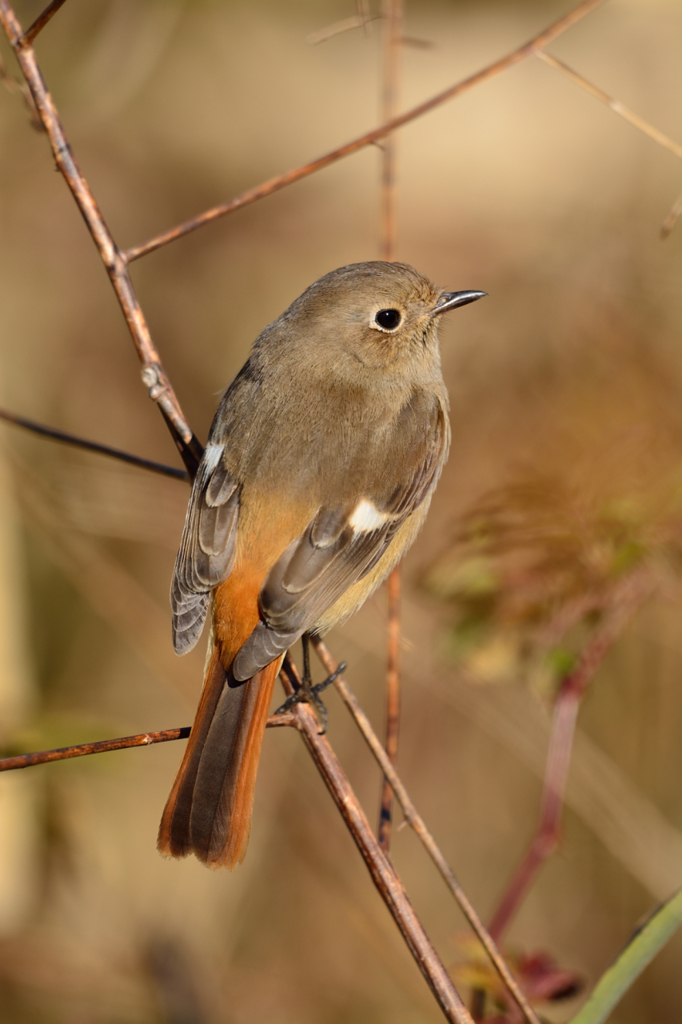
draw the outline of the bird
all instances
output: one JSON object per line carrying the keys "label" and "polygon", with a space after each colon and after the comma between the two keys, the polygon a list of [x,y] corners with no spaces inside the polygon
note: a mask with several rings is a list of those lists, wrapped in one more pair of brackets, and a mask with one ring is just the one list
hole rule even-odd
{"label": "bird", "polygon": [[437,327],[442,314],[485,296],[485,291],[443,291],[411,266],[397,262],[371,261],[339,267],[314,282],[255,340],[249,357],[221,399],[193,484],[171,586],[174,650],[182,655],[194,647],[210,614],[210,632],[203,690],[188,744],[161,819],[157,846],[162,855],[180,858],[193,854],[207,867],[234,869],[243,859],[248,845],[257,768],[274,685],[286,652],[300,637],[321,636],[352,614],[384,579],[412,543],[423,522],[449,450],[448,396],[441,372]]}

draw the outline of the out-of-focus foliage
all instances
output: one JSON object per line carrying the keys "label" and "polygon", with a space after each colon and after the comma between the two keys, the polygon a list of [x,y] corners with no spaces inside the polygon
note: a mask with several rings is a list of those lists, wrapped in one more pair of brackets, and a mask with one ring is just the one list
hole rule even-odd
{"label": "out-of-focus foliage", "polygon": [[[582,981],[576,973],[561,968],[551,956],[543,952],[530,953],[505,950],[505,958],[531,1004],[541,1014],[549,1005],[572,999],[582,988]],[[468,938],[458,943],[464,961],[455,967],[454,976],[462,985],[476,991],[485,993],[493,1007],[485,1019],[495,1023],[504,1021],[514,1024],[523,1022],[523,1016],[491,966],[483,948],[475,939]]]}
{"label": "out-of-focus foliage", "polygon": [[[450,604],[455,619],[448,633],[448,650],[470,677],[490,682],[530,677],[542,690],[553,692],[554,682],[571,670],[585,637],[616,599],[620,585],[631,573],[647,565],[667,596],[676,593],[682,561],[682,426],[677,389],[666,381],[666,367],[656,349],[644,359],[648,338],[632,339],[622,324],[613,324],[606,338],[595,336],[590,357],[571,368],[554,389],[550,401],[539,401],[530,412],[538,438],[533,450],[504,468],[505,480],[476,499],[454,525],[455,543],[437,558],[423,580],[427,589]],[[616,364],[606,360],[617,346],[620,350]]]}

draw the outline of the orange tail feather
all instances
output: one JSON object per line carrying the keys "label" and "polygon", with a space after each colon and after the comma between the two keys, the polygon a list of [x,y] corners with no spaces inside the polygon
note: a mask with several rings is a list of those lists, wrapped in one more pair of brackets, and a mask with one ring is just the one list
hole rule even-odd
{"label": "orange tail feather", "polygon": [[209,664],[201,699],[186,751],[164,811],[159,831],[158,848],[163,855],[181,857],[194,853],[203,863],[212,868],[224,866],[233,869],[243,860],[249,840],[254,791],[261,746],[274,685],[282,659],[273,662],[245,683],[235,685],[215,648]]}

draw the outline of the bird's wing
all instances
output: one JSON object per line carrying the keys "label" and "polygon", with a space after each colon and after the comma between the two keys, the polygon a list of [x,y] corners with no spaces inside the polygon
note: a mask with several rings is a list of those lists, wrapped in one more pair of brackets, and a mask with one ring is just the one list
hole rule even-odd
{"label": "bird's wing", "polygon": [[320,508],[303,534],[289,545],[269,572],[259,596],[261,621],[238,653],[233,665],[233,673],[236,680],[246,680],[289,648],[301,634],[309,630],[325,611],[334,605],[347,589],[362,579],[380,560],[398,529],[420,506],[435,485],[443,463],[448,439],[444,412],[439,404],[433,411],[433,418],[420,433],[417,446],[408,445],[409,457],[395,467],[396,487],[386,500],[370,493],[357,495],[341,506]]}
{"label": "bird's wing", "polygon": [[222,461],[223,447],[209,444],[202,460],[193,487],[171,585],[171,601],[173,617],[173,643],[177,655],[190,651],[200,636],[209,605],[211,591],[228,577],[234,563],[239,505],[239,491],[237,482]]}

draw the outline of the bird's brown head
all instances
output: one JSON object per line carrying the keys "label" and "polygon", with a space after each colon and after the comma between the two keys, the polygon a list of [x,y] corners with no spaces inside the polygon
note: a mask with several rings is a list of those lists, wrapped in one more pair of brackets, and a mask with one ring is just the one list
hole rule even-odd
{"label": "bird's brown head", "polygon": [[332,271],[311,285],[276,322],[289,336],[301,339],[314,337],[320,344],[320,356],[328,361],[358,363],[369,369],[390,370],[438,361],[437,324],[441,314],[486,295],[481,291],[446,292],[437,287],[426,277],[407,264],[375,261],[348,265]]}

